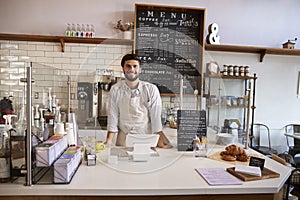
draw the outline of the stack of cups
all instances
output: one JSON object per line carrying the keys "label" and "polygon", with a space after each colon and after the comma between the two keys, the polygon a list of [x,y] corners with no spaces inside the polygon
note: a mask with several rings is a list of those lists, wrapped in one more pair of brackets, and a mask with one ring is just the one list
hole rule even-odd
{"label": "stack of cups", "polygon": [[56,123],[55,128],[55,134],[64,134],[65,132],[64,127],[64,123],[60,122],[58,123]]}
{"label": "stack of cups", "polygon": [[74,131],[73,123],[69,122],[66,122],[66,128],[68,143],[69,146],[76,146]]}

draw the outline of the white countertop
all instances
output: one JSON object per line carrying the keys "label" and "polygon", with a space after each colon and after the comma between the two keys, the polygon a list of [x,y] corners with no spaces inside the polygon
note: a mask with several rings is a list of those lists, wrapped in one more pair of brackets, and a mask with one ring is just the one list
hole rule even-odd
{"label": "white countertop", "polygon": [[[108,164],[105,159],[105,153],[99,154],[96,166],[87,166],[85,162],[82,163],[72,180],[70,184],[62,184],[40,185],[24,186],[23,184],[11,183],[0,184],[0,195],[83,195],[87,196],[92,195],[97,196],[160,195],[169,195],[222,194],[230,194],[277,193],[283,185],[290,174],[290,168],[284,166],[271,159],[266,158],[265,166],[270,169],[280,174],[280,178],[275,178],[256,181],[251,181],[245,182],[241,185],[213,186],[208,185],[204,179],[195,171],[195,168],[211,168],[220,167],[225,169],[234,166],[232,163],[224,162],[202,157],[198,158],[194,158],[192,152],[178,152],[176,148],[171,149],[158,149],[160,156],[156,157],[151,157],[148,162],[134,162],[127,158],[119,159],[118,164]],[[226,147],[212,144],[208,148],[209,155]]]}

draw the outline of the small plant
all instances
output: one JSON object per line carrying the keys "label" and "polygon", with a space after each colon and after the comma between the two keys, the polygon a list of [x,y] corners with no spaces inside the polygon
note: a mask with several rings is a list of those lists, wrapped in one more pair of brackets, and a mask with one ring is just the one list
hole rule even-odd
{"label": "small plant", "polygon": [[123,32],[128,31],[129,31],[134,28],[134,23],[132,22],[128,22],[124,24],[122,24],[122,20],[119,20],[117,23],[116,27],[114,27],[114,28],[119,30]]}

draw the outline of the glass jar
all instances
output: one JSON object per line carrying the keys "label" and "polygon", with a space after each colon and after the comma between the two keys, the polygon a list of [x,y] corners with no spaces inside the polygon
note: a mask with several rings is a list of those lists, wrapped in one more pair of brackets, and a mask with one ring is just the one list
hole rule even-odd
{"label": "glass jar", "polygon": [[227,65],[224,65],[223,68],[223,75],[226,76],[228,75],[228,69]]}
{"label": "glass jar", "polygon": [[246,66],[245,69],[245,76],[249,76],[249,66]]}
{"label": "glass jar", "polygon": [[239,66],[235,66],[234,69],[234,74],[235,76],[239,76]]}
{"label": "glass jar", "polygon": [[229,65],[228,69],[229,73],[228,71],[229,76],[233,76],[234,74],[234,69],[232,65]]}
{"label": "glass jar", "polygon": [[244,66],[240,66],[239,69],[240,76],[245,76]]}

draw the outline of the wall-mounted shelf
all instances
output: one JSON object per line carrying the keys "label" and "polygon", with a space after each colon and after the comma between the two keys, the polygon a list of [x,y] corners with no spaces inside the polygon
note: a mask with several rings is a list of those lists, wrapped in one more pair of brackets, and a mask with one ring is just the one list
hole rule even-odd
{"label": "wall-mounted shelf", "polygon": [[[133,40],[120,39],[110,38],[79,38],[75,37],[57,36],[38,35],[24,34],[0,34],[0,40],[28,41],[45,42],[59,42],[61,45],[62,52],[64,52],[65,43],[77,43],[100,44],[123,45],[133,45]],[[210,51],[230,52],[247,53],[255,53],[260,55],[260,62],[262,62],[266,54],[281,55],[300,56],[300,49],[295,49],[273,48],[253,46],[245,46],[225,45],[221,45],[205,44],[205,50]]]}
{"label": "wall-mounted shelf", "polygon": [[206,44],[205,46],[205,50],[210,51],[218,51],[229,52],[248,53],[255,53],[260,54],[260,62],[263,62],[264,57],[266,54],[281,55],[300,56],[300,49],[294,49],[274,48],[263,47],[253,46],[244,46],[224,45],[218,45]]}
{"label": "wall-mounted shelf", "polygon": [[133,45],[133,40],[120,39],[108,38],[81,38],[75,37],[55,36],[37,35],[21,34],[0,34],[0,40],[4,40],[25,41],[46,42],[59,42],[61,45],[61,49],[64,53],[64,49],[65,43],[77,43],[96,44],[101,44],[122,45]]}
{"label": "wall-mounted shelf", "polygon": [[211,75],[207,77],[211,78],[215,78],[230,79],[246,79],[244,80],[253,79],[257,79],[257,77],[255,76],[235,76],[225,75],[227,76],[222,75],[214,76]]}

